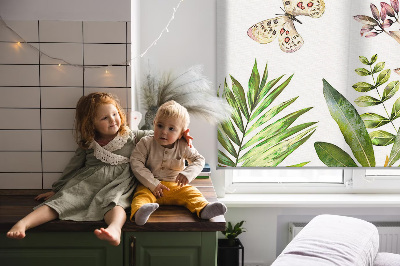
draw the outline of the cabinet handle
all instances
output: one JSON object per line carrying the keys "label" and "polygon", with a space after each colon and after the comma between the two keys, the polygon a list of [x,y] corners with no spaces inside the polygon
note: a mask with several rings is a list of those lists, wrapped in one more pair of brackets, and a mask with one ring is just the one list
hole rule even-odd
{"label": "cabinet handle", "polygon": [[130,260],[129,265],[131,266],[135,266],[136,264],[136,238],[135,236],[131,236],[130,238],[129,245],[130,245],[129,250],[130,254],[129,259]]}

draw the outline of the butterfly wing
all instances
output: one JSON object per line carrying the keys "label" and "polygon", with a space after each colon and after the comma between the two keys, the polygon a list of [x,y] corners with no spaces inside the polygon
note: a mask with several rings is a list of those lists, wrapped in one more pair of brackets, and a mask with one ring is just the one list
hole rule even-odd
{"label": "butterfly wing", "polygon": [[247,33],[249,37],[259,43],[264,44],[272,42],[278,35],[280,29],[286,21],[284,16],[274,18],[265,20],[258,23],[249,28]]}
{"label": "butterfly wing", "polygon": [[302,15],[317,18],[322,16],[325,10],[325,4],[323,0],[283,0],[283,1],[285,12],[291,15],[296,16]]}
{"label": "butterfly wing", "polygon": [[280,47],[281,50],[287,53],[291,53],[295,52],[301,48],[304,43],[304,42],[303,38],[299,35],[295,28],[293,21],[290,18],[286,17],[285,21],[286,21],[279,31],[278,34],[278,40]]}

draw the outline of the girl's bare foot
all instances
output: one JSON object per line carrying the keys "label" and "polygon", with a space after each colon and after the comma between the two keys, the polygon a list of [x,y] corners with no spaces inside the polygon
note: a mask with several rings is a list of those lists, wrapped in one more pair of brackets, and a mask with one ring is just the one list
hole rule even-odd
{"label": "girl's bare foot", "polygon": [[7,233],[7,237],[10,238],[17,239],[21,239],[25,237],[26,236],[25,231],[26,231],[26,227],[23,223],[19,222],[18,221]]}
{"label": "girl's bare foot", "polygon": [[99,239],[107,241],[112,245],[117,246],[120,244],[121,230],[111,227],[109,227],[105,229],[104,228],[96,229],[94,232],[94,233]]}

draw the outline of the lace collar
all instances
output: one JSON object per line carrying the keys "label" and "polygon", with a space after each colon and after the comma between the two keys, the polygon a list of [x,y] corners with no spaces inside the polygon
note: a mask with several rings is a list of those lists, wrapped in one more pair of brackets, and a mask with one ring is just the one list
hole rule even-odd
{"label": "lace collar", "polygon": [[119,134],[111,141],[106,145],[102,147],[95,140],[90,144],[89,149],[93,149],[94,151],[94,156],[101,161],[108,164],[115,165],[127,163],[129,162],[129,158],[128,158],[124,156],[112,153],[112,152],[120,149],[126,144],[129,137],[129,132],[131,131],[127,131],[124,135]]}

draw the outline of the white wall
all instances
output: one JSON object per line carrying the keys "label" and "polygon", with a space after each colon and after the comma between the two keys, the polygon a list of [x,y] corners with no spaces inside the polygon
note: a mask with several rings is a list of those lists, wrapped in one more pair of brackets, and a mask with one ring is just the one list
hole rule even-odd
{"label": "white wall", "polygon": [[[216,79],[216,0],[185,0],[179,8],[174,20],[170,25],[169,30],[142,59],[142,73],[146,73],[145,67],[149,65],[158,70],[182,70],[194,64],[204,64],[205,73],[217,88]],[[325,208],[305,207],[229,207],[226,216],[227,221],[237,222],[241,220],[246,220],[245,226],[247,230],[240,238],[245,248],[245,263],[254,262],[270,265],[285,246],[288,235],[287,226],[290,221],[307,222],[316,215],[326,213],[352,216],[373,221],[400,221],[399,208],[345,207],[329,207]],[[166,25],[172,14],[174,8],[180,0],[140,0],[141,26],[141,51],[147,48],[153,40],[155,40]],[[195,136],[194,145],[206,158],[213,168],[213,183],[219,185],[224,182],[221,176],[221,170],[215,170],[216,160],[216,128],[198,119],[191,123],[191,133]],[[223,195],[223,191],[219,191],[219,195]]]}
{"label": "white wall", "polygon": [[111,1],[107,0],[69,0],[67,1],[59,0],[0,0],[0,14],[4,20],[55,20],[78,21],[130,21],[131,17],[130,6],[130,0],[115,0]]}

